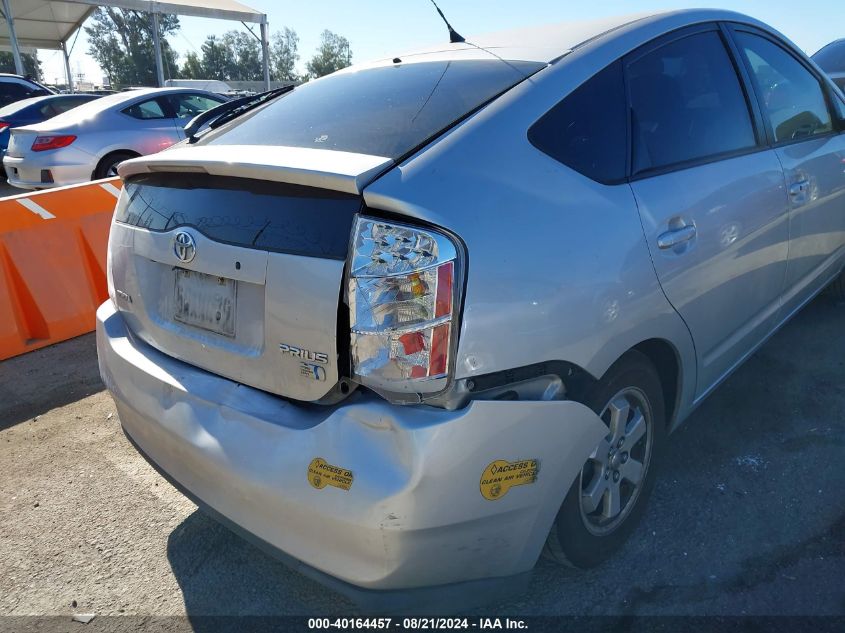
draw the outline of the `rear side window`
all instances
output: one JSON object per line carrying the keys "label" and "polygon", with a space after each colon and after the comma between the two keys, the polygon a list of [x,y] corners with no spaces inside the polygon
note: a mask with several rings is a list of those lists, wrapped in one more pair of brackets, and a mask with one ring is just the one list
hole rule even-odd
{"label": "rear side window", "polygon": [[546,154],[588,177],[599,182],[610,184],[622,181],[626,174],[627,134],[625,95],[622,65],[621,60],[601,71],[571,93],[530,128],[528,136],[531,143]]}
{"label": "rear side window", "polygon": [[137,119],[145,120],[152,119],[161,119],[166,118],[164,111],[157,99],[153,99],[132,105],[123,110],[124,113]]}
{"label": "rear side window", "polygon": [[486,59],[408,63],[401,63],[352,71],[344,71],[298,86],[295,90],[203,137],[200,143],[232,145],[273,145],[344,151],[394,158],[402,156],[441,132],[450,125],[543,67],[542,63]]}
{"label": "rear side window", "polygon": [[820,82],[809,70],[787,51],[765,38],[745,32],[736,32],[736,40],[751,69],[753,81],[765,113],[768,117],[776,142],[789,142],[833,131],[832,120]]}
{"label": "rear side window", "polygon": [[627,68],[632,112],[633,174],[754,147],[756,140],[746,99],[732,62],[718,32],[707,31],[673,41],[634,60]]}

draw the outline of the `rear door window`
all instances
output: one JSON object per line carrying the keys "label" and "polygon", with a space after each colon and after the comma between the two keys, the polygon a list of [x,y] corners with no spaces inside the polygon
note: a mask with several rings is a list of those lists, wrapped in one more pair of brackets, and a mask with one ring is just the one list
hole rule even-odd
{"label": "rear door window", "polygon": [[784,49],[766,38],[738,30],[735,34],[738,44],[751,70],[752,78],[764,111],[769,120],[775,142],[789,142],[829,133],[833,130],[832,119],[823,90],[819,81],[802,63]]}
{"label": "rear door window", "polygon": [[161,104],[158,99],[152,99],[129,106],[122,111],[128,115],[140,120],[161,119],[168,118]]}
{"label": "rear door window", "polygon": [[624,180],[626,173],[627,139],[626,106],[622,62],[618,61],[600,72],[576,89],[529,129],[529,140],[540,150],[593,180],[607,184],[612,184]]}
{"label": "rear door window", "polygon": [[633,60],[627,67],[632,115],[633,174],[753,148],[757,144],[747,100],[728,52],[718,32],[714,30],[696,33],[668,43]]}
{"label": "rear door window", "polygon": [[343,71],[307,83],[262,107],[204,136],[200,143],[235,145],[272,145],[334,150],[398,158],[437,135],[450,125],[545,66],[544,63],[487,59],[404,63],[400,61],[390,65],[351,71]]}

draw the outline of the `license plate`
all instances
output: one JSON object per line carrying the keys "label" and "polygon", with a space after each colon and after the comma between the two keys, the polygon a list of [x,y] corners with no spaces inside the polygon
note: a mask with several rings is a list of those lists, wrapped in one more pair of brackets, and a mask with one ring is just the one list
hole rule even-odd
{"label": "license plate", "polygon": [[230,337],[235,336],[235,320],[237,284],[235,280],[177,268],[175,272],[175,307],[174,320],[186,324]]}

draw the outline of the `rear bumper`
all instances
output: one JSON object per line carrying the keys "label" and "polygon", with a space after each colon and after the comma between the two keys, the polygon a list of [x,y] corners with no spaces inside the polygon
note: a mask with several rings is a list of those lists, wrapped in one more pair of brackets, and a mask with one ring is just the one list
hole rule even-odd
{"label": "rear bumper", "polygon": [[[361,393],[334,407],[295,404],[184,364],[134,340],[109,300],[97,312],[97,341],[101,373],[115,400],[124,430],[144,455],[178,487],[218,516],[301,570],[339,589],[397,590],[512,576],[533,568],[560,503],[583,462],[607,429],[592,411],[575,402],[474,402],[463,410],[451,412],[427,407],[397,407]],[[536,458],[541,466],[536,482],[513,487],[494,501],[484,498],[479,489],[482,472],[494,460],[516,461]],[[350,489],[330,486],[315,488],[306,475],[315,458],[353,472]]]}
{"label": "rear bumper", "polygon": [[[88,162],[78,163],[56,161],[56,152],[44,152],[45,156],[34,158],[30,157],[24,158],[4,155],[2,161],[9,184],[16,187],[26,189],[42,189],[70,185],[90,181],[95,167]],[[49,170],[52,176],[53,182],[42,182],[42,170]]]}

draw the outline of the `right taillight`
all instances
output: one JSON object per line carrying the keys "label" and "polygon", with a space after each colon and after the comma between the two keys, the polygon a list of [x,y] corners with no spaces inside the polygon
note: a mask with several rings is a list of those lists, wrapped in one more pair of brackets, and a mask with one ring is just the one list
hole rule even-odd
{"label": "right taillight", "polygon": [[459,247],[448,235],[436,230],[359,216],[355,224],[347,290],[350,313],[352,372],[357,381],[386,395],[415,393],[421,396],[441,391],[447,386],[455,343],[459,297]]}

